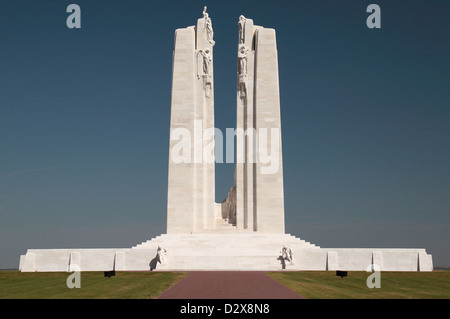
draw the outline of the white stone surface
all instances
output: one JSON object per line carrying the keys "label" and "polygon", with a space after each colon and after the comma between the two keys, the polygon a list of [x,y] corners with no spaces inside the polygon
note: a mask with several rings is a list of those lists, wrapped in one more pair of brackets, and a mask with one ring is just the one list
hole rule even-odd
{"label": "white stone surface", "polygon": [[[244,139],[237,137],[236,150],[237,163],[236,168],[236,225],[238,229],[243,230],[267,233],[284,233],[285,229],[284,220],[284,201],[280,106],[278,70],[278,63],[275,30],[253,25],[253,20],[241,16],[239,22],[238,69],[237,90],[237,129],[241,129],[247,134]],[[262,154],[269,154],[277,160],[266,164],[262,159]],[[279,133],[277,143],[271,144],[271,136],[273,132]],[[262,138],[263,140],[262,130],[267,130],[267,145],[263,147]],[[252,129],[255,134],[255,139],[250,134]]]}
{"label": "white stone surface", "polygon": [[[29,250],[22,258],[22,272],[46,271],[67,271],[72,260],[77,261],[81,271],[145,271],[152,270],[156,271],[233,270],[262,270],[266,271],[297,270],[301,271],[312,270],[322,271],[329,270],[366,271],[373,263],[373,255],[377,256],[375,261],[379,261],[382,255],[383,263],[379,265],[381,271],[432,271],[431,256],[423,249],[383,249],[321,248],[288,234],[276,234],[244,233],[237,232],[229,233],[164,234],[128,249],[75,249]],[[287,246],[293,251],[294,263],[285,262],[284,268],[280,251],[283,246]],[[157,247],[164,247],[167,251],[164,263],[158,263],[157,258]]]}
{"label": "white stone surface", "polygon": [[[204,155],[211,141],[203,138],[205,131],[214,129],[214,92],[213,69],[213,46],[211,22],[205,10],[202,18],[198,19],[197,25],[181,29],[177,29],[175,33],[175,46],[173,56],[172,93],[170,131],[169,164],[167,216],[167,233],[188,233],[199,230],[214,228],[215,214],[215,161],[204,160]],[[191,140],[190,155],[186,162],[179,162],[172,156],[174,150],[180,142],[180,138],[177,134],[179,129],[185,129],[189,132]]]}
{"label": "white stone surface", "polygon": [[[281,136],[281,127],[277,53],[275,31],[254,25],[252,20],[241,16],[240,20],[237,98],[237,120],[236,129],[246,133],[261,129],[266,130],[269,142],[263,150],[263,143],[256,138],[263,133],[255,132],[255,141],[237,136],[236,157],[236,187],[232,195],[234,207],[228,210],[234,214],[229,220],[238,230],[245,232],[284,233],[284,199]],[[204,11],[204,17],[198,20],[196,26],[176,30],[173,66],[170,151],[169,162],[168,205],[168,218],[167,233],[187,233],[217,229],[217,213],[215,202],[215,180],[214,163],[208,163],[201,154],[210,141],[195,138],[203,135],[206,130],[214,128],[213,43],[207,30],[210,19]],[[175,133],[179,128],[188,129],[194,138],[191,152],[194,163],[177,163],[171,156],[179,141]],[[260,158],[260,154],[275,154],[275,163],[264,163]],[[270,142],[274,129],[279,137],[274,144]],[[270,165],[275,165],[272,173],[265,172]]]}
{"label": "white stone surface", "polygon": [[[285,233],[284,198],[283,171],[281,132],[281,122],[279,88],[278,69],[278,63],[275,29],[259,28],[255,32],[255,70],[256,74],[255,85],[256,124],[256,129],[266,128],[268,131],[268,141],[266,154],[277,155],[276,164],[273,163],[267,164],[258,163],[256,167],[256,198],[255,200],[257,220],[257,230],[270,233]],[[274,132],[279,132],[278,143],[272,144],[271,139]],[[275,170],[267,172],[263,171],[271,165],[276,165]],[[261,147],[257,147],[257,158],[260,158]]]}
{"label": "white stone surface", "polygon": [[195,189],[194,180],[194,163],[176,163],[172,156],[172,150],[179,140],[174,140],[173,132],[177,128],[185,128],[193,132],[194,124],[192,120],[195,105],[194,90],[195,73],[194,62],[195,40],[195,30],[193,26],[185,29],[177,29],[175,33],[175,49],[173,55],[173,73],[171,111],[169,161],[168,178],[167,231],[172,233],[191,231],[194,227],[194,221],[192,217],[194,213],[194,195],[192,191],[185,191]]}
{"label": "white stone surface", "polygon": [[329,271],[335,270],[339,270],[338,259],[338,255],[336,251],[328,251],[327,254],[327,259],[326,270],[331,270]]}

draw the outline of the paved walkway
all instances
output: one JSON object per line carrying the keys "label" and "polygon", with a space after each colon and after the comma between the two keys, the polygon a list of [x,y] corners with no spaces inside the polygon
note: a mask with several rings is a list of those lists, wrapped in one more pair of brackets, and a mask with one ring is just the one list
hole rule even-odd
{"label": "paved walkway", "polygon": [[158,299],[303,299],[305,298],[270,277],[263,272],[245,271],[200,271],[196,272],[191,272],[172,287],[160,295]]}

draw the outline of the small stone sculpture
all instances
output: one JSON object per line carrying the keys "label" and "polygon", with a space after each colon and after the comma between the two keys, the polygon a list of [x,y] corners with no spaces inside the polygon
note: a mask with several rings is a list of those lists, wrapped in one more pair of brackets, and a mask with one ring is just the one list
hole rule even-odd
{"label": "small stone sculpture", "polygon": [[210,75],[210,67],[212,60],[212,58],[209,52],[209,49],[204,50],[206,51],[198,51],[202,54],[203,58],[203,75]]}
{"label": "small stone sculpture", "polygon": [[203,13],[203,17],[205,20],[205,25],[207,38],[208,42],[212,44],[213,46],[215,43],[215,41],[213,39],[213,34],[214,34],[212,26],[212,22],[207,12],[206,11],[207,7],[205,5],[204,7]]}
{"label": "small stone sculpture", "polygon": [[246,75],[247,73],[247,54],[248,50],[246,49],[244,45],[241,45],[239,49],[238,54],[239,67],[238,69],[239,75]]}
{"label": "small stone sculpture", "polygon": [[167,251],[166,249],[161,247],[162,246],[158,246],[157,251],[157,260],[160,264],[164,264],[166,263],[166,259]]}
{"label": "small stone sculpture", "polygon": [[243,44],[245,41],[245,26],[246,20],[245,16],[241,15],[240,15],[238,23],[239,31],[239,44]]}
{"label": "small stone sculpture", "polygon": [[290,261],[288,262],[293,263],[293,254],[292,249],[285,245],[282,249],[281,254],[282,258],[285,260]]}

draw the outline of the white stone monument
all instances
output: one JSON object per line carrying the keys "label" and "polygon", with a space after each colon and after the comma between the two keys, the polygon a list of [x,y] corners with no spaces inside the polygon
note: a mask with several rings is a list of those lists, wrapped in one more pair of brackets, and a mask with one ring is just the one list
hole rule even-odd
{"label": "white stone monument", "polygon": [[[170,234],[195,232],[197,230],[214,228],[215,186],[215,166],[213,154],[211,160],[205,160],[203,155],[209,145],[213,145],[213,133],[209,138],[204,138],[204,131],[214,132],[214,105],[213,48],[214,44],[211,20],[208,16],[205,6],[202,18],[198,19],[197,25],[175,30],[175,47],[173,55],[173,70],[170,133],[169,169],[167,217],[167,233]],[[180,162],[172,157],[177,154],[176,149],[180,143],[179,139],[187,137],[178,134],[187,131],[193,140],[189,150],[182,150],[190,154]]]}
{"label": "white stone monument", "polygon": [[[170,138],[167,225],[167,234],[175,234],[192,233],[223,228],[223,214],[237,227],[229,231],[272,233],[284,234],[284,207],[280,107],[276,42],[274,30],[252,25],[253,21],[242,16],[239,20],[237,111],[236,184],[232,192],[222,215],[222,204],[215,204],[214,180],[214,154],[210,155],[211,161],[205,160],[204,152],[212,142],[212,138],[205,138],[205,132],[214,130],[213,60],[212,56],[213,46],[211,21],[205,10],[204,17],[198,20],[196,26],[176,30],[173,63],[172,97]],[[272,145],[268,145],[263,149],[263,154],[277,154],[275,171],[267,175],[261,168],[266,166],[258,160],[260,147],[256,147],[257,138],[261,135],[257,128],[265,129],[267,134],[274,134],[278,141]],[[192,155],[186,158],[186,162],[171,157],[179,155],[181,130],[187,130],[194,141],[187,152]]]}
{"label": "white stone monument", "polygon": [[[130,248],[106,249],[29,249],[25,255],[21,256],[19,269],[24,272],[45,271],[67,271],[74,268],[84,271],[183,270],[334,270],[365,271],[369,268],[384,271],[429,271],[433,269],[432,257],[423,249],[388,249],[322,248],[285,233],[280,104],[278,74],[278,63],[275,30],[254,25],[252,20],[240,15],[238,23],[237,72],[237,108],[235,185],[231,187],[226,200],[221,203],[215,203],[214,139],[214,87],[213,48],[214,44],[212,23],[205,8],[196,25],[176,30],[173,63],[167,206],[167,233]],[[193,138],[190,144],[182,143],[184,138]],[[270,153],[272,161],[265,160]]]}

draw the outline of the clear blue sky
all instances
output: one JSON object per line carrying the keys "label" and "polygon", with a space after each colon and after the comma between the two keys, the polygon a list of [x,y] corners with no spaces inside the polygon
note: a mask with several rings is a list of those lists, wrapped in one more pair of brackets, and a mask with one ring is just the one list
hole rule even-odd
{"label": "clear blue sky", "polygon": [[[0,268],[16,268],[27,248],[127,248],[165,232],[172,54],[175,29],[195,24],[206,4],[214,26],[215,114],[216,127],[222,130],[236,125],[236,104],[237,22],[240,14],[253,19],[255,24],[276,29],[278,44],[284,166],[286,231],[322,247],[426,248],[433,256],[435,265],[450,265],[450,43],[449,1],[443,1],[213,1],[30,1],[3,0],[0,8]],[[223,200],[233,182],[234,164],[216,164],[216,200]],[[66,8],[71,2],[81,6],[81,29],[68,29]],[[381,29],[368,29],[366,8],[372,2],[381,6]]]}

